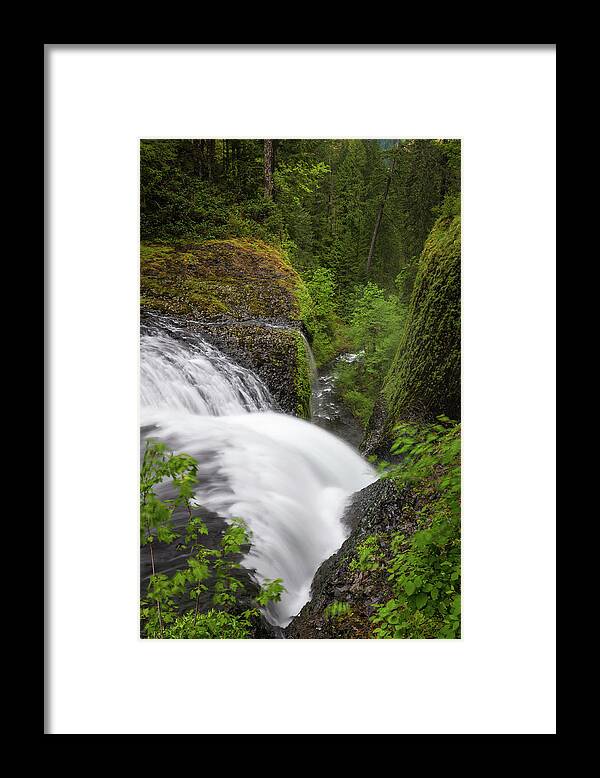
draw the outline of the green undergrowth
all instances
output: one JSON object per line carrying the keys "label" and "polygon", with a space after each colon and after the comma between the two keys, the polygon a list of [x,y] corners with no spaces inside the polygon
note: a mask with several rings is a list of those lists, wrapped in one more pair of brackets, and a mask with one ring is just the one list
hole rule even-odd
{"label": "green undergrowth", "polygon": [[371,415],[385,375],[393,359],[405,323],[406,309],[399,296],[385,291],[370,281],[364,287],[357,289],[349,303],[350,314],[346,332],[346,337],[353,351],[360,353],[360,357],[353,362],[339,364],[336,371],[336,384],[342,400],[351,413],[366,426]]}
{"label": "green undergrowth", "polygon": [[411,499],[405,505],[402,518],[404,526],[416,526],[415,532],[381,531],[370,534],[356,547],[348,568],[354,588],[378,593],[367,624],[364,616],[352,620],[353,608],[347,609],[337,602],[333,611],[339,615],[338,629],[351,628],[356,636],[378,638],[412,639],[459,638],[461,633],[460,554],[460,425],[442,416],[434,424],[424,425],[403,424],[396,427],[392,452],[403,458],[400,465],[386,465],[382,477],[392,479],[399,490],[410,489]]}
{"label": "green undergrowth", "polygon": [[460,425],[441,415],[436,423],[427,425],[402,424],[395,428],[396,439],[391,452],[402,457],[402,463],[388,469],[384,477],[392,478],[399,488],[410,487],[419,498],[416,514],[417,530],[408,538],[401,533],[391,534],[387,548],[386,569],[393,596],[385,603],[377,606],[377,612],[373,619],[375,638],[460,638],[461,599],[460,594]]}
{"label": "green undergrowth", "polygon": [[[266,581],[254,593],[249,593],[236,571],[240,570],[239,557],[251,544],[251,534],[241,518],[235,518],[225,530],[216,549],[207,547],[201,539],[208,534],[207,524],[193,512],[198,508],[193,494],[197,483],[197,460],[186,454],[176,455],[160,442],[149,441],[146,445],[140,473],[140,541],[142,548],[148,547],[152,571],[145,596],[141,602],[140,616],[143,637],[163,639],[253,638],[261,618],[259,608],[279,599],[284,589],[281,579]],[[156,571],[154,549],[157,544],[170,544],[179,539],[178,549],[186,555],[186,566],[170,575]],[[183,536],[173,528],[173,514],[177,509],[187,511],[188,519]],[[154,489],[164,481],[170,481],[175,489],[175,497],[163,500]],[[200,608],[201,599],[211,585],[210,608]]]}
{"label": "green undergrowth", "polygon": [[298,296],[300,307],[301,317],[305,325],[311,341],[311,346],[317,366],[321,367],[329,362],[349,345],[345,330],[345,324],[340,314],[339,293],[334,271],[328,268],[320,267],[304,273],[298,289]]}

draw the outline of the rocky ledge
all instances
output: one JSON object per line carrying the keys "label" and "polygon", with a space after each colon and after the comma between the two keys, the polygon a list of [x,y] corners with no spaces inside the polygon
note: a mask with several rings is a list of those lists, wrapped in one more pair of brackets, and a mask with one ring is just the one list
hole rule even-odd
{"label": "rocky ledge", "polygon": [[[375,612],[374,605],[384,603],[391,597],[385,569],[367,574],[352,567],[351,562],[356,559],[358,546],[375,533],[403,532],[407,538],[416,531],[415,512],[417,497],[408,489],[399,490],[391,480],[382,479],[377,481],[354,495],[342,519],[350,529],[350,534],[339,550],[321,565],[314,576],[311,588],[311,598],[284,631],[284,637],[293,639],[362,638],[370,637],[370,618]],[[343,619],[329,619],[325,610],[334,602],[346,603],[350,606],[349,615]]]}

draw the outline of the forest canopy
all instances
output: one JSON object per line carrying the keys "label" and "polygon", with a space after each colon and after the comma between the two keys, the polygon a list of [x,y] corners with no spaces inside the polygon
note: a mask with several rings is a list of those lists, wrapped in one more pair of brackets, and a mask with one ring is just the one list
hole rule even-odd
{"label": "forest canopy", "polygon": [[[212,239],[235,237],[256,237],[285,250],[298,270],[311,271],[319,267],[330,268],[341,291],[369,280],[392,292],[399,283],[403,296],[409,296],[418,257],[436,218],[443,212],[451,216],[459,211],[460,175],[460,140],[402,140],[328,139],[272,140],[141,140],[141,240]],[[379,224],[370,262],[369,257],[378,218]],[[265,158],[266,143],[271,151]]]}

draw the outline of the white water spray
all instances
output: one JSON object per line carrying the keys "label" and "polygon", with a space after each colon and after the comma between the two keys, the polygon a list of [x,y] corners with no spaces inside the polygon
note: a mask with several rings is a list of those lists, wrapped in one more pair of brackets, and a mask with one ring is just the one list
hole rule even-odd
{"label": "white water spray", "polygon": [[199,337],[175,338],[165,331],[153,330],[141,336],[141,424],[153,427],[152,436],[164,440],[173,450],[190,454],[199,461],[199,486],[196,493],[198,503],[227,519],[241,516],[252,532],[252,547],[243,564],[256,572],[258,580],[282,578],[287,592],[266,614],[271,622],[285,627],[309,598],[311,581],[318,566],[341,546],[347,533],[340,520],[349,495],[376,480],[374,470],[347,444],[320,428],[295,417],[272,412],[273,402],[266,387],[252,372],[238,366]]}

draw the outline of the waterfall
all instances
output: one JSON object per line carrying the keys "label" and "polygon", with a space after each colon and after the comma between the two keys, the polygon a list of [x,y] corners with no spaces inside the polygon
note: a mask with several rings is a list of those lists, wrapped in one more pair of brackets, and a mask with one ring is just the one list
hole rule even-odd
{"label": "waterfall", "polygon": [[267,388],[254,373],[237,365],[199,336],[189,337],[183,335],[181,341],[175,340],[172,334],[155,330],[141,335],[141,408],[164,408],[188,412],[194,414],[216,416],[271,409],[274,403]]}
{"label": "waterfall", "polygon": [[240,366],[198,336],[161,322],[160,326],[148,326],[141,335],[141,422],[146,434],[164,441],[175,451],[191,454],[199,463],[196,502],[226,519],[242,517],[252,533],[252,546],[242,564],[254,572],[258,580],[282,578],[286,591],[279,602],[270,605],[265,615],[274,624],[285,627],[309,598],[311,581],[318,566],[341,546],[348,532],[340,521],[349,496],[375,480],[374,470],[347,444],[319,427],[292,416],[277,413],[267,388],[254,373]]}

